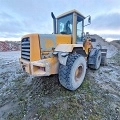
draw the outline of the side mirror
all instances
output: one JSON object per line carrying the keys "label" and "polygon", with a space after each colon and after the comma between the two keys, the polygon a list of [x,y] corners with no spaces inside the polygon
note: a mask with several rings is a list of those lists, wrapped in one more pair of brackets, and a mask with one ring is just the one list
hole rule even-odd
{"label": "side mirror", "polygon": [[89,16],[88,21],[89,24],[91,24],[91,16]]}
{"label": "side mirror", "polygon": [[88,24],[84,25],[84,27],[90,25],[91,23],[91,16],[89,15],[84,19],[88,18]]}

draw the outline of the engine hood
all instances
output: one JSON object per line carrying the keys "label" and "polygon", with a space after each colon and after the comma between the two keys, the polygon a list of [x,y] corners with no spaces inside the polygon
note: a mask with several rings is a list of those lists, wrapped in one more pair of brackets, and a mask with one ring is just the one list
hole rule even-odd
{"label": "engine hood", "polygon": [[46,58],[51,57],[53,52],[54,52],[55,49],[58,44],[71,44],[71,35],[67,35],[57,34],[39,34],[39,42],[41,50],[41,56],[42,58]]}

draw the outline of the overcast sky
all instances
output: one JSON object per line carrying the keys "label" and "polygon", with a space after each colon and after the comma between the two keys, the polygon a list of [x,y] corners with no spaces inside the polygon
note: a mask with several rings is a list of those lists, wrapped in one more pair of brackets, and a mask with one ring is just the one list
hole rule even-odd
{"label": "overcast sky", "polygon": [[20,36],[21,38],[24,34],[31,33],[50,33],[50,35],[53,31],[52,21],[51,14],[49,14],[53,11],[56,16],[57,16],[62,13],[70,10],[75,9],[81,12],[84,16],[91,15],[92,19],[92,23],[89,27],[85,27],[85,31],[89,31],[90,34],[97,34],[108,40],[115,39],[120,39],[120,0],[0,0],[0,41],[3,40],[20,40]]}

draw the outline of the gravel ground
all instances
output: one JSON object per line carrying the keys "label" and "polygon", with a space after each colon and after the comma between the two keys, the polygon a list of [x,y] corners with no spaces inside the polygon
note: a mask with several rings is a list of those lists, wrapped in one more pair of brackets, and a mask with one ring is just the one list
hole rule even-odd
{"label": "gravel ground", "polygon": [[49,77],[34,77],[29,75],[21,70],[18,60],[20,53],[19,51],[15,52],[0,52],[0,120],[52,120],[56,119],[65,120],[69,119],[70,120],[120,120],[120,51],[113,57],[108,59],[108,66],[103,66],[98,70],[96,71],[88,69],[86,75],[85,79],[83,83],[80,88],[72,92],[65,89],[61,86],[58,80],[58,75],[53,75]]}

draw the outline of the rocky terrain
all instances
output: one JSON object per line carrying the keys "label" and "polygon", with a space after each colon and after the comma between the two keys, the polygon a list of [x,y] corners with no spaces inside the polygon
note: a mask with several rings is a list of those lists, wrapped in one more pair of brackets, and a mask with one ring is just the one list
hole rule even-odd
{"label": "rocky terrain", "polygon": [[[108,62],[107,66],[101,66],[100,69],[96,70],[87,69],[86,77],[82,85],[77,90],[72,92],[67,90],[61,86],[58,80],[58,75],[53,75],[49,77],[34,77],[29,75],[21,70],[18,59],[20,56],[20,51],[14,52],[16,51],[10,52],[0,52],[0,120],[54,120],[58,119],[63,120],[120,120],[120,51],[116,49],[111,53],[109,51],[107,62]],[[115,47],[109,47],[109,43],[107,47],[112,49]]]}
{"label": "rocky terrain", "polygon": [[21,45],[20,41],[0,41],[0,52],[7,51],[20,51],[20,43]]}

